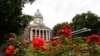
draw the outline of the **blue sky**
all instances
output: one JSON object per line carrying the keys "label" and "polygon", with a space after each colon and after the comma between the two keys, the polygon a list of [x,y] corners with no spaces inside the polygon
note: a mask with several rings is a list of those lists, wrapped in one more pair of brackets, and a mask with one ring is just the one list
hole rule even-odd
{"label": "blue sky", "polygon": [[54,28],[52,27],[58,23],[65,22],[71,22],[72,18],[77,14],[80,14],[84,12],[90,11],[98,15],[99,17],[100,15],[100,6],[99,8],[100,4],[100,0],[37,0],[32,4],[25,4],[25,6],[22,11],[24,15],[25,14],[32,15],[32,17],[38,8],[43,16],[45,25],[51,28]]}

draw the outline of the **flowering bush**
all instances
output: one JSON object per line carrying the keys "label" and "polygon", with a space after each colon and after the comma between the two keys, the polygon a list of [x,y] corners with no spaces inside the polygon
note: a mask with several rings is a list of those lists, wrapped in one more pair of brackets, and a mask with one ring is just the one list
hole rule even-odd
{"label": "flowering bush", "polygon": [[0,51],[6,56],[24,56],[26,54],[26,50],[25,49],[27,48],[28,42],[24,40],[25,41],[21,41],[17,39],[15,34],[13,32],[10,36],[10,37],[7,41],[5,45],[4,43],[1,47],[1,50]]}
{"label": "flowering bush", "polygon": [[33,36],[32,41],[32,43],[31,44],[25,40],[21,41],[20,41],[16,38],[11,37],[7,40],[7,44],[1,45],[4,47],[0,49],[2,50],[2,52],[7,56],[99,56],[100,54],[100,35],[96,34],[93,34],[87,37],[72,37],[71,33],[72,31],[70,27],[71,26],[67,24],[65,25],[60,29],[57,31],[57,36],[58,34],[57,38],[52,37],[50,38],[50,42],[46,42],[42,37],[37,36]]}
{"label": "flowering bush", "polygon": [[[71,39],[71,29],[70,29],[70,26],[67,24],[67,25],[65,25],[62,27],[62,29],[60,29],[57,31],[57,33],[60,36],[55,40],[54,37],[51,37],[50,39],[51,40],[50,43],[48,43],[47,45],[45,45],[45,40],[40,37],[36,37],[37,36],[33,37],[33,41],[32,42],[33,43],[33,48],[36,48],[34,49],[35,52],[34,52],[34,55],[38,56],[41,55],[42,56],[43,55],[43,56],[46,55],[46,56],[62,56],[62,55],[69,55],[68,53],[70,53],[71,50],[72,50],[73,47],[73,43]],[[43,48],[45,46],[45,48]],[[47,51],[45,52],[45,51]],[[41,54],[42,54],[42,55]]]}
{"label": "flowering bush", "polygon": [[94,34],[92,35],[87,37],[86,43],[87,42],[89,44],[94,41],[99,44],[100,44],[100,36],[96,34]]}
{"label": "flowering bush", "polygon": [[[50,43],[45,43],[47,44],[46,48],[44,48],[42,47],[46,45],[45,44],[41,45],[39,43],[41,42],[38,40],[38,43],[37,40],[35,40],[34,40],[33,44],[36,44],[37,42],[40,46],[39,49],[35,49],[34,52],[35,50],[34,55],[37,56],[83,56],[81,55],[86,56],[98,56],[100,53],[100,45],[98,44],[90,45],[90,43],[95,42],[95,43],[99,43],[100,41],[100,36],[96,34],[94,34],[85,38],[79,37],[73,37],[73,39],[71,33],[72,31],[69,25],[67,25],[69,24],[65,25],[60,29],[57,31],[58,38],[54,39],[56,38],[52,37],[49,39],[51,40]],[[42,38],[40,37],[35,38],[38,39],[39,38],[40,39]],[[46,41],[44,39],[43,42],[40,43],[42,43]],[[34,39],[35,37],[32,38]],[[36,43],[34,42],[36,41]],[[38,46],[37,44],[36,46]],[[92,53],[94,54],[91,54]]]}

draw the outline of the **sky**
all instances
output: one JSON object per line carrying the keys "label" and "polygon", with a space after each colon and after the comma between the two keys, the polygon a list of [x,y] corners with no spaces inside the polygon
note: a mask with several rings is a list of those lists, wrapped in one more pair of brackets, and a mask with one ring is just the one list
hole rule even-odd
{"label": "sky", "polygon": [[33,16],[34,16],[34,14],[37,10],[38,8],[43,16],[44,22],[44,23],[46,26],[52,29],[56,24],[64,22],[70,22],[68,23],[72,22],[72,18],[77,14],[80,14],[85,12],[90,11],[93,13],[94,13],[99,16],[100,16],[100,0],[36,0],[32,3],[34,4],[25,4],[25,6],[22,11],[23,14],[27,14]]}

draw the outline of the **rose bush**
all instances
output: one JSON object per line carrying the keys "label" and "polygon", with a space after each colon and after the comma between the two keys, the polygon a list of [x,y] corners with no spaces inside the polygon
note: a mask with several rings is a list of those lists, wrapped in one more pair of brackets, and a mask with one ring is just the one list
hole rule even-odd
{"label": "rose bush", "polygon": [[96,34],[89,35],[88,37],[75,37],[71,35],[72,30],[71,29],[70,25],[67,24],[65,25],[60,29],[57,31],[57,36],[58,34],[57,38],[53,37],[50,38],[50,42],[46,42],[42,37],[37,36],[33,36],[32,41],[31,43],[27,42],[26,40],[20,41],[16,38],[10,37],[12,38],[9,38],[6,44],[2,45],[4,47],[0,49],[2,50],[2,52],[7,56],[99,56],[100,54],[100,35]]}
{"label": "rose bush", "polygon": [[5,56],[22,56],[26,55],[26,50],[29,44],[28,42],[24,40],[22,41],[16,38],[15,34],[13,33],[11,33],[9,38],[6,42],[6,44],[3,44],[0,49],[0,53],[1,51],[4,55]]}

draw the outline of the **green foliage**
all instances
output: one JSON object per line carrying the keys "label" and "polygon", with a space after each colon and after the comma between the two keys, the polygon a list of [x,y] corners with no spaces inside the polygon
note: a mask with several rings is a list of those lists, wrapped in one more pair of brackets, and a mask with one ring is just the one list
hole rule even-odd
{"label": "green foliage", "polygon": [[59,23],[54,26],[53,29],[53,36],[57,36],[57,31],[59,28],[60,30],[62,26],[69,23],[65,22],[62,22],[64,23]]}
{"label": "green foliage", "polygon": [[[6,52],[6,48],[7,49],[9,45],[13,45],[14,46],[14,50],[12,54],[10,55],[13,56],[23,56],[28,54],[26,53],[28,48],[28,44],[25,43],[25,40],[24,42],[17,38],[16,39],[16,35],[12,34],[10,34],[10,38],[6,41],[6,44],[2,44],[2,46],[0,46],[0,52],[4,54],[5,56]],[[9,51],[10,51],[10,50],[9,49]]]}
{"label": "green foliage", "polygon": [[[5,53],[5,48],[6,50],[7,46],[10,46],[8,45],[13,44],[16,48],[12,54],[11,56],[23,56],[21,55],[26,56],[69,56],[73,55],[80,56],[84,55],[89,56],[98,56],[100,53],[100,45],[98,44],[94,44],[90,45],[85,42],[86,39],[82,38],[84,37],[77,37],[71,38],[74,40],[70,40],[72,39],[65,37],[64,35],[61,35],[60,38],[65,38],[65,39],[62,39],[66,42],[62,43],[58,43],[57,46],[52,46],[50,41],[50,43],[45,43],[49,46],[44,46],[48,48],[48,50],[42,50],[42,47],[38,48],[40,49],[36,49],[31,45],[33,44],[25,45],[24,45],[20,42],[22,41],[16,40],[13,41],[13,40],[9,42],[9,39],[8,41],[5,45],[4,43],[4,47],[3,45],[2,48],[0,50],[1,53],[1,50],[4,51],[3,53]],[[66,38],[67,38],[67,40],[65,40]]]}
{"label": "green foliage", "polygon": [[[19,35],[29,23],[30,21],[30,19],[28,18],[27,17],[29,17],[28,15],[21,16],[22,15],[22,11],[21,13],[23,6],[24,8],[24,4],[27,3],[31,3],[35,0],[5,0],[7,1],[3,0],[0,0],[0,43],[4,43],[5,41],[8,37],[6,37],[4,36],[10,33],[17,33],[15,34]],[[26,16],[26,19],[25,17],[25,16]]]}
{"label": "green foliage", "polygon": [[100,23],[99,18],[100,20],[100,17],[93,13],[89,11],[87,13],[77,14],[72,20],[71,26],[72,26],[73,31],[78,30],[84,28],[90,28],[91,30],[91,32],[88,32],[83,34],[83,33],[79,35],[83,36],[87,36],[89,34],[93,34],[93,33],[97,34],[95,33],[100,34],[100,26],[98,26]]}
{"label": "green foliage", "polygon": [[78,43],[83,44],[83,43],[87,41],[84,41],[87,39],[84,37],[80,37],[76,36],[78,37],[73,37],[72,40],[74,40],[74,43]]}

